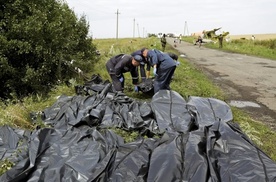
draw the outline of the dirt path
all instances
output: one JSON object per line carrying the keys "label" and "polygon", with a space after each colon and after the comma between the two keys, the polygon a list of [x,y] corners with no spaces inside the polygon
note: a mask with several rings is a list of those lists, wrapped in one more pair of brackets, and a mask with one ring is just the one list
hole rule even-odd
{"label": "dirt path", "polygon": [[[228,96],[227,103],[243,108],[246,111],[254,118],[265,123],[276,130],[276,61],[239,54],[228,53],[221,51],[205,48],[204,46],[200,48],[192,44],[184,42],[181,42],[181,44],[177,44],[176,50],[178,50],[180,54],[184,54],[186,59],[193,63],[198,67],[202,69],[204,73],[226,92]],[[167,40],[169,44],[173,45],[173,39],[168,38]]]}

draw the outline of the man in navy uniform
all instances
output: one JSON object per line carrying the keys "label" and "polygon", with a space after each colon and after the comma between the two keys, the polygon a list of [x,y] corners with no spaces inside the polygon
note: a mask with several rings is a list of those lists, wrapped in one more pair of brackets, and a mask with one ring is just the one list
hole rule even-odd
{"label": "man in navy uniform", "polygon": [[[142,57],[142,61],[140,63],[140,75],[143,83],[146,79],[150,78],[150,72],[151,66],[149,61],[143,56],[143,51],[148,48],[143,48],[141,49],[136,51],[131,54],[133,56],[138,55]],[[164,54],[168,54],[172,59],[176,61],[177,65],[181,64],[180,63],[179,61],[178,63],[178,56],[176,54],[169,52]],[[145,67],[146,65],[146,69],[145,71]],[[159,51],[162,53],[164,52]]]}
{"label": "man in navy uniform", "polygon": [[[133,56],[134,56],[138,55],[142,57],[142,61],[140,63],[140,75],[143,83],[147,78],[151,77],[150,76],[150,69],[151,65],[149,63],[146,59],[145,57],[144,59],[142,52],[147,48],[143,48],[141,49],[136,51],[131,54]],[[146,69],[145,71],[145,67],[146,65]]]}
{"label": "man in navy uniform", "polygon": [[155,77],[154,82],[154,93],[157,93],[158,91],[163,89],[170,90],[170,83],[173,75],[176,68],[176,63],[174,59],[173,59],[167,54],[155,49],[150,50],[146,49],[144,49],[142,55],[143,53],[143,57],[147,59],[150,63],[153,68],[153,73]]}
{"label": "man in navy uniform", "polygon": [[106,68],[112,80],[113,86],[114,87],[115,91],[119,91],[123,92],[124,88],[124,83],[125,79],[123,73],[130,72],[130,73],[132,77],[132,82],[135,86],[133,91],[138,92],[138,86],[137,88],[138,80],[138,75],[137,66],[139,66],[143,58],[140,56],[139,55],[133,56],[125,54],[120,54],[118,55],[117,55],[108,60],[106,64]]}

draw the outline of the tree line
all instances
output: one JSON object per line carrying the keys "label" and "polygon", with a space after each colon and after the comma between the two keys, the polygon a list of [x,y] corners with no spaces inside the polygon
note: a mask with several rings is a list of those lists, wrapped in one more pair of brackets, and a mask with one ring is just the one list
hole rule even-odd
{"label": "tree line", "polygon": [[55,85],[60,82],[67,80],[72,77],[74,73],[73,68],[77,66],[82,69],[88,69],[97,61],[96,48],[92,41],[92,37],[88,35],[89,31],[89,25],[83,14],[79,19],[64,1],[54,0],[11,0],[1,1],[0,10],[0,80],[1,84],[0,91],[0,95],[1,99],[19,98],[36,93],[46,93]]}

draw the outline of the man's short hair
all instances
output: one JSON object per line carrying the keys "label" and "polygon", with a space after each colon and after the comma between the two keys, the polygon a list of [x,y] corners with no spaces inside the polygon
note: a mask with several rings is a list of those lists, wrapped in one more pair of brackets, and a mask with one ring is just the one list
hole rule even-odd
{"label": "man's short hair", "polygon": [[144,51],[144,50],[148,49],[146,48],[142,48],[141,51],[142,55]]}

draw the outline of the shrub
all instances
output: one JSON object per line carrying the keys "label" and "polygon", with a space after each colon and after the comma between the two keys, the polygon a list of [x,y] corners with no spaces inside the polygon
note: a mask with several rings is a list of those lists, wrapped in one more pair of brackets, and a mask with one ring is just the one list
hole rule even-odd
{"label": "shrub", "polygon": [[[88,36],[88,30],[89,26],[86,21],[83,15],[79,20],[71,9],[70,10],[67,4],[55,0],[33,1],[15,0],[17,1],[4,1],[0,8],[1,13],[0,16],[0,77],[1,82],[0,95],[1,98],[22,97],[32,93],[40,93],[47,92],[56,84],[60,81],[66,80],[74,74],[73,67],[76,66],[86,69],[85,62],[97,61],[95,47],[92,42],[92,38]],[[76,60],[74,64],[71,64],[71,60]]]}

